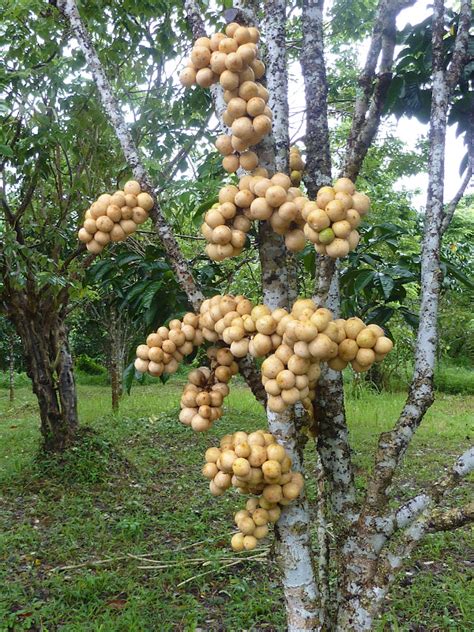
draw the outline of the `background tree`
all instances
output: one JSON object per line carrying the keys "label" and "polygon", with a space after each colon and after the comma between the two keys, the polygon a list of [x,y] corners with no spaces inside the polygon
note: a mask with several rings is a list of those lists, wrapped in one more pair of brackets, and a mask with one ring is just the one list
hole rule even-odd
{"label": "background tree", "polygon": [[[45,18],[34,24],[33,6],[13,5],[6,8],[2,35],[3,41],[15,42],[5,52],[0,70],[2,83],[0,165],[1,178],[0,193],[0,308],[12,324],[21,340],[25,365],[39,403],[44,448],[61,451],[74,439],[78,423],[75,385],[66,324],[71,299],[80,291],[84,268],[91,259],[78,263],[77,257],[82,251],[75,239],[79,214],[82,210],[84,190],[110,183],[106,162],[115,173],[118,166],[110,150],[105,161],[108,132],[101,134],[103,116],[90,97],[89,86],[74,74],[73,65],[59,56],[64,40],[63,30]],[[36,47],[36,37],[44,41],[44,46]]]}

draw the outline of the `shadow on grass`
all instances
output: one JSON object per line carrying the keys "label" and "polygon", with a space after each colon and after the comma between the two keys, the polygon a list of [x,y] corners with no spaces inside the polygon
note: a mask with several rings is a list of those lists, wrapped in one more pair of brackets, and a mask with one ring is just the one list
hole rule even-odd
{"label": "shadow on grass", "polygon": [[37,479],[47,479],[52,483],[58,483],[69,486],[79,486],[105,483],[108,479],[118,477],[122,478],[137,474],[136,468],[112,442],[90,427],[83,427],[78,430],[76,441],[68,449],[61,453],[48,453],[41,449],[34,458],[32,470],[27,473],[28,478]]}

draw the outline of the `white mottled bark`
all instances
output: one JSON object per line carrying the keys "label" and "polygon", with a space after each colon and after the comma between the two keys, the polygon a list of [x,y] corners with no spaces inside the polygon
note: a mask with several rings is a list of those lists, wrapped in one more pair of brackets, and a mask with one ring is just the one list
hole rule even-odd
{"label": "white mottled bark", "polygon": [[409,395],[396,426],[392,431],[381,435],[374,473],[369,484],[367,499],[367,506],[375,509],[386,502],[386,492],[394,473],[426,411],[433,401],[433,375],[436,357],[437,335],[437,315],[441,272],[439,266],[439,255],[441,240],[441,229],[444,212],[443,207],[444,185],[444,160],[447,113],[449,94],[444,75],[442,33],[444,10],[443,2],[439,0],[435,3],[433,22],[433,83],[430,127],[429,181],[422,248],[420,321],[415,352],[415,365]]}
{"label": "white mottled bark", "polygon": [[[319,187],[331,181],[331,166],[329,150],[329,136],[327,114],[327,85],[323,38],[323,0],[304,0],[302,16],[303,28],[303,44],[301,56],[307,110],[306,121],[307,175],[305,181],[311,196],[315,195]],[[332,510],[345,520],[352,521],[355,496],[347,427],[345,419],[343,387],[341,373],[325,368],[320,379],[315,405],[319,428],[317,447],[329,486]],[[315,301],[321,305],[325,305],[337,315],[339,311],[339,292],[335,261],[327,257],[318,256],[318,262]]]}
{"label": "white mottled bark", "polygon": [[183,256],[171,228],[162,213],[154,193],[155,188],[141,160],[138,150],[132,137],[90,37],[83,23],[75,0],[57,0],[57,7],[67,19],[83,53],[98,90],[105,111],[108,116],[123,150],[125,158],[135,177],[155,198],[155,207],[149,212],[154,222],[156,232],[159,237],[180,284],[194,309],[198,309],[203,299],[203,295],[197,286],[187,262]]}
{"label": "white mottled bark", "polygon": [[388,541],[395,531],[404,530],[401,542],[398,543],[395,551],[388,549],[384,550],[378,562],[378,568],[371,595],[370,609],[376,614],[380,609],[397,573],[424,536],[430,532],[454,529],[474,521],[474,502],[460,508],[442,510],[438,509],[439,504],[450,490],[456,486],[461,479],[465,477],[474,470],[474,448],[470,448],[457,459],[449,474],[443,477],[433,484],[430,489],[407,502],[388,518],[384,522],[380,521],[380,536]]}
{"label": "white mottled bark", "polygon": [[[322,622],[318,604],[319,595],[316,582],[311,551],[310,528],[310,516],[307,502],[304,493],[298,500],[283,508],[281,517],[276,526],[276,555],[281,574],[287,612],[287,628],[289,632],[297,632],[303,630],[319,630]],[[303,467],[294,420],[293,410],[289,409],[284,413],[277,414],[267,410],[269,431],[277,437],[278,442],[284,445],[293,463],[293,468],[298,471],[302,471]]]}
{"label": "white mottled bark", "polygon": [[[276,552],[281,573],[287,612],[287,625],[290,632],[319,629],[321,624],[318,603],[318,593],[313,565],[310,536],[310,516],[305,496],[284,508],[278,524]],[[267,84],[270,94],[269,105],[274,115],[272,138],[266,140],[259,149],[260,164],[268,168],[270,172],[280,171],[288,172],[289,137],[288,132],[288,88],[287,81],[285,27],[286,22],[285,3],[280,0],[272,0],[265,3],[265,16],[264,25],[267,54],[265,60],[267,67]],[[266,221],[260,229],[260,256],[262,271],[263,301],[271,308],[288,307],[290,282],[286,262],[287,252],[282,237],[275,234]],[[287,449],[297,470],[302,470],[302,460],[298,440],[294,411],[292,407],[280,415],[267,410],[269,429]]]}

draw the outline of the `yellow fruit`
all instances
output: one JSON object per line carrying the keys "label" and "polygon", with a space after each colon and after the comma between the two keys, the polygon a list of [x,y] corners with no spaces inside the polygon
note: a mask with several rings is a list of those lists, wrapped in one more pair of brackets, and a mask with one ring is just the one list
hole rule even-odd
{"label": "yellow fruit", "polygon": [[338,347],[338,355],[343,361],[348,362],[353,360],[356,356],[359,349],[358,345],[355,340],[352,340],[351,338],[347,338],[341,342]]}
{"label": "yellow fruit", "polygon": [[229,173],[233,173],[237,171],[240,165],[239,157],[233,154],[231,154],[224,157],[222,161],[222,165],[225,171]]}
{"label": "yellow fruit", "polygon": [[197,75],[195,68],[187,67],[180,72],[179,79],[181,84],[185,87],[189,87],[193,86],[196,82],[196,73]]}
{"label": "yellow fruit", "polygon": [[216,80],[216,76],[210,68],[200,68],[196,74],[196,82],[200,87],[207,88],[211,86]]}
{"label": "yellow fruit", "polygon": [[250,473],[251,467],[249,462],[246,458],[240,457],[234,461],[232,466],[233,472],[236,476],[241,477],[246,477]]}
{"label": "yellow fruit", "polygon": [[236,52],[238,48],[238,43],[231,37],[223,37],[219,43],[219,51],[229,54],[233,52]]}
{"label": "yellow fruit", "polygon": [[287,233],[285,240],[286,247],[292,252],[299,252],[304,249],[306,242],[305,236],[302,230],[298,229],[295,229]]}
{"label": "yellow fruit", "polygon": [[252,535],[245,535],[244,540],[244,549],[247,550],[252,550],[256,548],[258,542],[256,538]]}
{"label": "yellow fruit", "polygon": [[265,65],[260,59],[256,59],[251,63],[251,67],[254,72],[256,80],[257,79],[259,79],[263,77],[265,73]]}
{"label": "yellow fruit", "polygon": [[196,69],[200,69],[208,66],[210,62],[211,52],[208,47],[202,46],[194,46],[190,57],[193,64]]}
{"label": "yellow fruit", "polygon": [[[110,233],[101,231],[97,231],[94,235],[94,241],[95,241],[102,246],[104,246],[108,244],[111,240]],[[92,242],[92,241],[87,244],[86,243],[86,247],[93,243]],[[134,229],[135,230],[137,226],[133,223]]]}
{"label": "yellow fruit", "polygon": [[244,546],[245,536],[241,533],[237,533],[232,536],[231,541],[231,545],[232,549],[236,552],[240,552],[244,550]]}
{"label": "yellow fruit", "polygon": [[349,243],[346,239],[335,238],[330,244],[326,244],[326,252],[330,257],[335,258],[341,258],[346,256],[349,252],[350,246],[349,248]]}
{"label": "yellow fruit", "polygon": [[270,117],[266,114],[262,114],[257,116],[253,120],[253,127],[256,133],[260,138],[271,132],[272,126],[272,121]]}
{"label": "yellow fruit", "polygon": [[256,153],[252,151],[247,151],[240,154],[240,166],[244,169],[248,171],[253,170],[257,166],[259,162],[258,157]]}
{"label": "yellow fruit", "polygon": [[144,223],[148,218],[148,213],[146,210],[139,206],[138,206],[132,209],[132,217],[131,219],[138,225],[140,225]]}
{"label": "yellow fruit", "polygon": [[227,54],[225,63],[228,70],[239,73],[243,68],[244,63],[241,55],[238,54],[238,52],[232,52]]}
{"label": "yellow fruit", "polygon": [[326,204],[325,210],[331,221],[334,222],[341,220],[345,218],[346,210],[343,203],[339,200],[335,199]]}
{"label": "yellow fruit", "polygon": [[356,192],[352,194],[353,208],[362,216],[366,214],[369,210],[370,206],[370,200],[368,196],[362,193]]}
{"label": "yellow fruit", "polygon": [[226,70],[221,73],[219,81],[222,86],[226,90],[235,90],[239,85],[239,75],[229,70]]}
{"label": "yellow fruit", "polygon": [[366,327],[360,331],[356,338],[356,342],[359,347],[368,349],[374,347],[377,341],[377,337],[373,330]]}
{"label": "yellow fruit", "polygon": [[378,354],[386,354],[390,352],[393,348],[393,343],[388,337],[382,336],[378,338],[374,347],[374,351]]}
{"label": "yellow fruit", "polygon": [[141,192],[137,197],[137,201],[139,206],[143,208],[144,210],[149,211],[153,208],[154,204],[154,200],[153,199],[148,193],[144,192]]}
{"label": "yellow fruit", "polygon": [[86,243],[90,242],[93,238],[92,234],[89,233],[85,228],[81,228],[78,233],[78,237],[81,242]]}

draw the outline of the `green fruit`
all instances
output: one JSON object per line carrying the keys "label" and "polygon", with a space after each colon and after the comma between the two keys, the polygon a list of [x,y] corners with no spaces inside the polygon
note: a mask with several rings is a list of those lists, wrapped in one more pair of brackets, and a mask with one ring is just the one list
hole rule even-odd
{"label": "green fruit", "polygon": [[300,184],[301,180],[301,172],[297,170],[293,170],[291,173],[291,180],[293,184],[298,185]]}
{"label": "green fruit", "polygon": [[335,235],[334,231],[330,228],[326,228],[319,233],[319,239],[320,243],[326,245],[330,243],[335,239]]}

